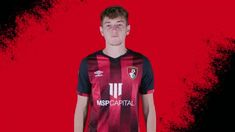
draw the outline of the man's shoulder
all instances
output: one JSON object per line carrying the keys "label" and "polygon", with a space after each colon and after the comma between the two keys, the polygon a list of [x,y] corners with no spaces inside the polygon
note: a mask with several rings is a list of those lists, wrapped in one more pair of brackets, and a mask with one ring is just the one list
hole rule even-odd
{"label": "man's shoulder", "polygon": [[90,53],[82,58],[80,63],[82,64],[80,65],[87,65],[87,61],[90,60],[95,59],[98,53],[99,55],[101,51],[102,50],[97,50],[97,51]]}
{"label": "man's shoulder", "polygon": [[83,61],[84,60],[95,58],[98,54],[101,54],[101,50],[97,50],[97,51],[92,52],[87,55],[88,56],[83,57]]}
{"label": "man's shoulder", "polygon": [[131,49],[128,49],[133,56],[144,59],[144,60],[148,60],[148,57],[147,57],[142,53],[138,51],[135,51]]}

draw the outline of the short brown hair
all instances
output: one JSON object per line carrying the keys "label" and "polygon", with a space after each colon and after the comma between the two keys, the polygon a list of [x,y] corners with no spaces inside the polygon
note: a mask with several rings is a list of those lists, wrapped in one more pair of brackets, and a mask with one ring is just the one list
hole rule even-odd
{"label": "short brown hair", "polygon": [[123,7],[119,6],[112,6],[107,8],[101,13],[100,20],[101,18],[101,26],[102,24],[103,20],[106,16],[107,17],[111,19],[113,19],[119,17],[124,17],[128,25],[128,13]]}

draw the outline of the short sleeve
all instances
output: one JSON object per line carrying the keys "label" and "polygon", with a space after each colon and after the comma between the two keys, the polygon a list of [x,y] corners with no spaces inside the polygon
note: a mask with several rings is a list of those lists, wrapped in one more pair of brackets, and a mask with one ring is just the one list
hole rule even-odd
{"label": "short sleeve", "polygon": [[78,73],[78,81],[77,90],[77,94],[81,95],[82,96],[89,96],[91,92],[91,84],[89,80],[88,71],[87,59],[86,58],[82,60],[80,64],[80,67]]}
{"label": "short sleeve", "polygon": [[143,59],[143,72],[140,86],[139,93],[142,94],[146,94],[153,93],[154,91],[154,77],[152,67],[150,62],[145,56]]}

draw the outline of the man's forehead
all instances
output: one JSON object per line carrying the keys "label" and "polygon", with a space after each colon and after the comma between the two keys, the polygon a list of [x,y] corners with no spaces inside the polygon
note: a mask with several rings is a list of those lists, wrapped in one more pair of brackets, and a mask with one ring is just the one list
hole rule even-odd
{"label": "man's forehead", "polygon": [[108,23],[117,22],[121,22],[126,23],[126,22],[125,18],[121,17],[117,17],[112,19],[108,17],[104,17],[103,22],[103,24]]}

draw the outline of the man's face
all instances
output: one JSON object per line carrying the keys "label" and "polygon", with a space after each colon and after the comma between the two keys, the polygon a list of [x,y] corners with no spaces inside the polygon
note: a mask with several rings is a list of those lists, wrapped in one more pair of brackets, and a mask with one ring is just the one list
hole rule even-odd
{"label": "man's face", "polygon": [[128,36],[130,29],[130,25],[127,25],[126,19],[122,17],[118,17],[113,19],[107,18],[109,17],[104,17],[102,24],[102,26],[100,28],[101,35],[105,38],[106,43],[111,45],[112,46],[118,46],[124,43],[127,34]]}

